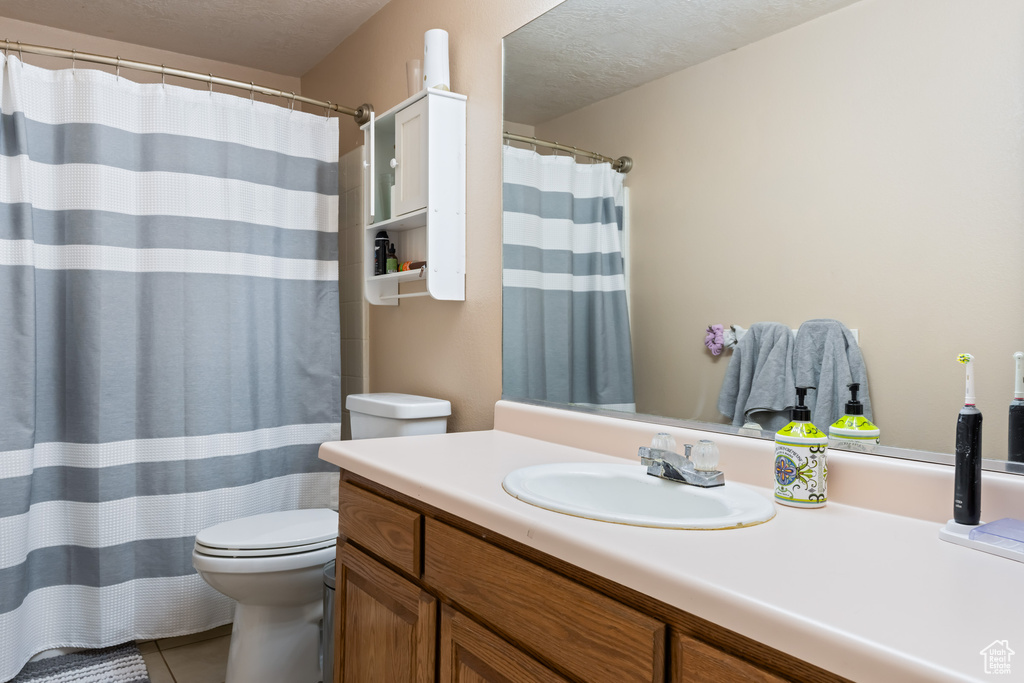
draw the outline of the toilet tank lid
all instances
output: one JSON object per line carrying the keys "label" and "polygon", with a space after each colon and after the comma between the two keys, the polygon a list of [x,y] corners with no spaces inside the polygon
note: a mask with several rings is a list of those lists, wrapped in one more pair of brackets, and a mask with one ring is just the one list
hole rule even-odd
{"label": "toilet tank lid", "polygon": [[398,393],[367,393],[349,395],[346,400],[346,408],[350,411],[382,417],[398,419],[416,419],[446,417],[451,414],[451,403],[446,400],[414,395]]}
{"label": "toilet tank lid", "polygon": [[248,549],[288,548],[334,539],[338,532],[338,514],[331,509],[303,509],[266,513],[240,518],[220,523],[199,532],[196,537],[197,544],[215,548],[250,550]]}

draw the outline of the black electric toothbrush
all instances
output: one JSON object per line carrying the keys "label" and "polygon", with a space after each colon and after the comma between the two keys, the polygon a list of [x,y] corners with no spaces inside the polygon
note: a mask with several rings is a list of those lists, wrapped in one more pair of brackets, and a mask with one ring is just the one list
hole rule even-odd
{"label": "black electric toothbrush", "polygon": [[960,354],[956,359],[965,366],[966,374],[965,406],[960,410],[957,422],[955,450],[954,503],[954,522],[965,525],[976,525],[980,524],[981,492],[981,460],[982,414],[976,407],[974,376],[972,363],[974,359],[971,354]]}
{"label": "black electric toothbrush", "polygon": [[1024,352],[1018,351],[1013,356],[1015,363],[1015,386],[1014,397],[1011,402],[1009,410],[1008,460],[1012,462],[1024,462]]}

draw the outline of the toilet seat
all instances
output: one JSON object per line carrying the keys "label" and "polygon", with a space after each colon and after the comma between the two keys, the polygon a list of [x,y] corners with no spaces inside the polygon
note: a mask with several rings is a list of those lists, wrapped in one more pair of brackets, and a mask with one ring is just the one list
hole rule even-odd
{"label": "toilet seat", "polygon": [[327,509],[307,509],[275,512],[234,519],[203,530],[196,537],[194,552],[208,556],[238,558],[297,555],[335,546],[338,533],[338,517],[335,511]]}

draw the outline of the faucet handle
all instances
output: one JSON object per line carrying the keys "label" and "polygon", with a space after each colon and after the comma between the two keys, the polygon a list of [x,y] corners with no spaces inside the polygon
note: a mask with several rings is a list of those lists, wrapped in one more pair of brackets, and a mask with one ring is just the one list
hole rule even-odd
{"label": "faucet handle", "polygon": [[657,434],[651,441],[651,448],[654,449],[671,452],[675,452],[677,447],[676,442],[673,436],[667,433],[662,432]]}
{"label": "faucet handle", "polygon": [[[719,452],[716,444],[710,440],[700,440],[694,449],[692,460],[697,471],[706,471],[710,472],[717,471],[719,459]],[[687,449],[687,455],[689,455],[689,446]]]}

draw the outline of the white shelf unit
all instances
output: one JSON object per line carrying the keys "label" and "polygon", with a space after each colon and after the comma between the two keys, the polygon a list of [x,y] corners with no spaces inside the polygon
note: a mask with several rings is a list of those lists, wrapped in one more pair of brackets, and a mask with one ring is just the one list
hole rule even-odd
{"label": "white shelf unit", "polygon": [[[465,204],[466,96],[441,90],[427,89],[409,98],[363,126],[369,161],[365,163],[363,253],[364,289],[366,300],[373,305],[398,305],[399,299],[426,296],[441,300],[465,301]],[[374,276],[374,240],[379,231],[386,231],[400,262],[426,261],[422,269]],[[383,178],[394,173],[394,217],[381,191]],[[425,291],[399,292],[399,284],[425,282]]]}

